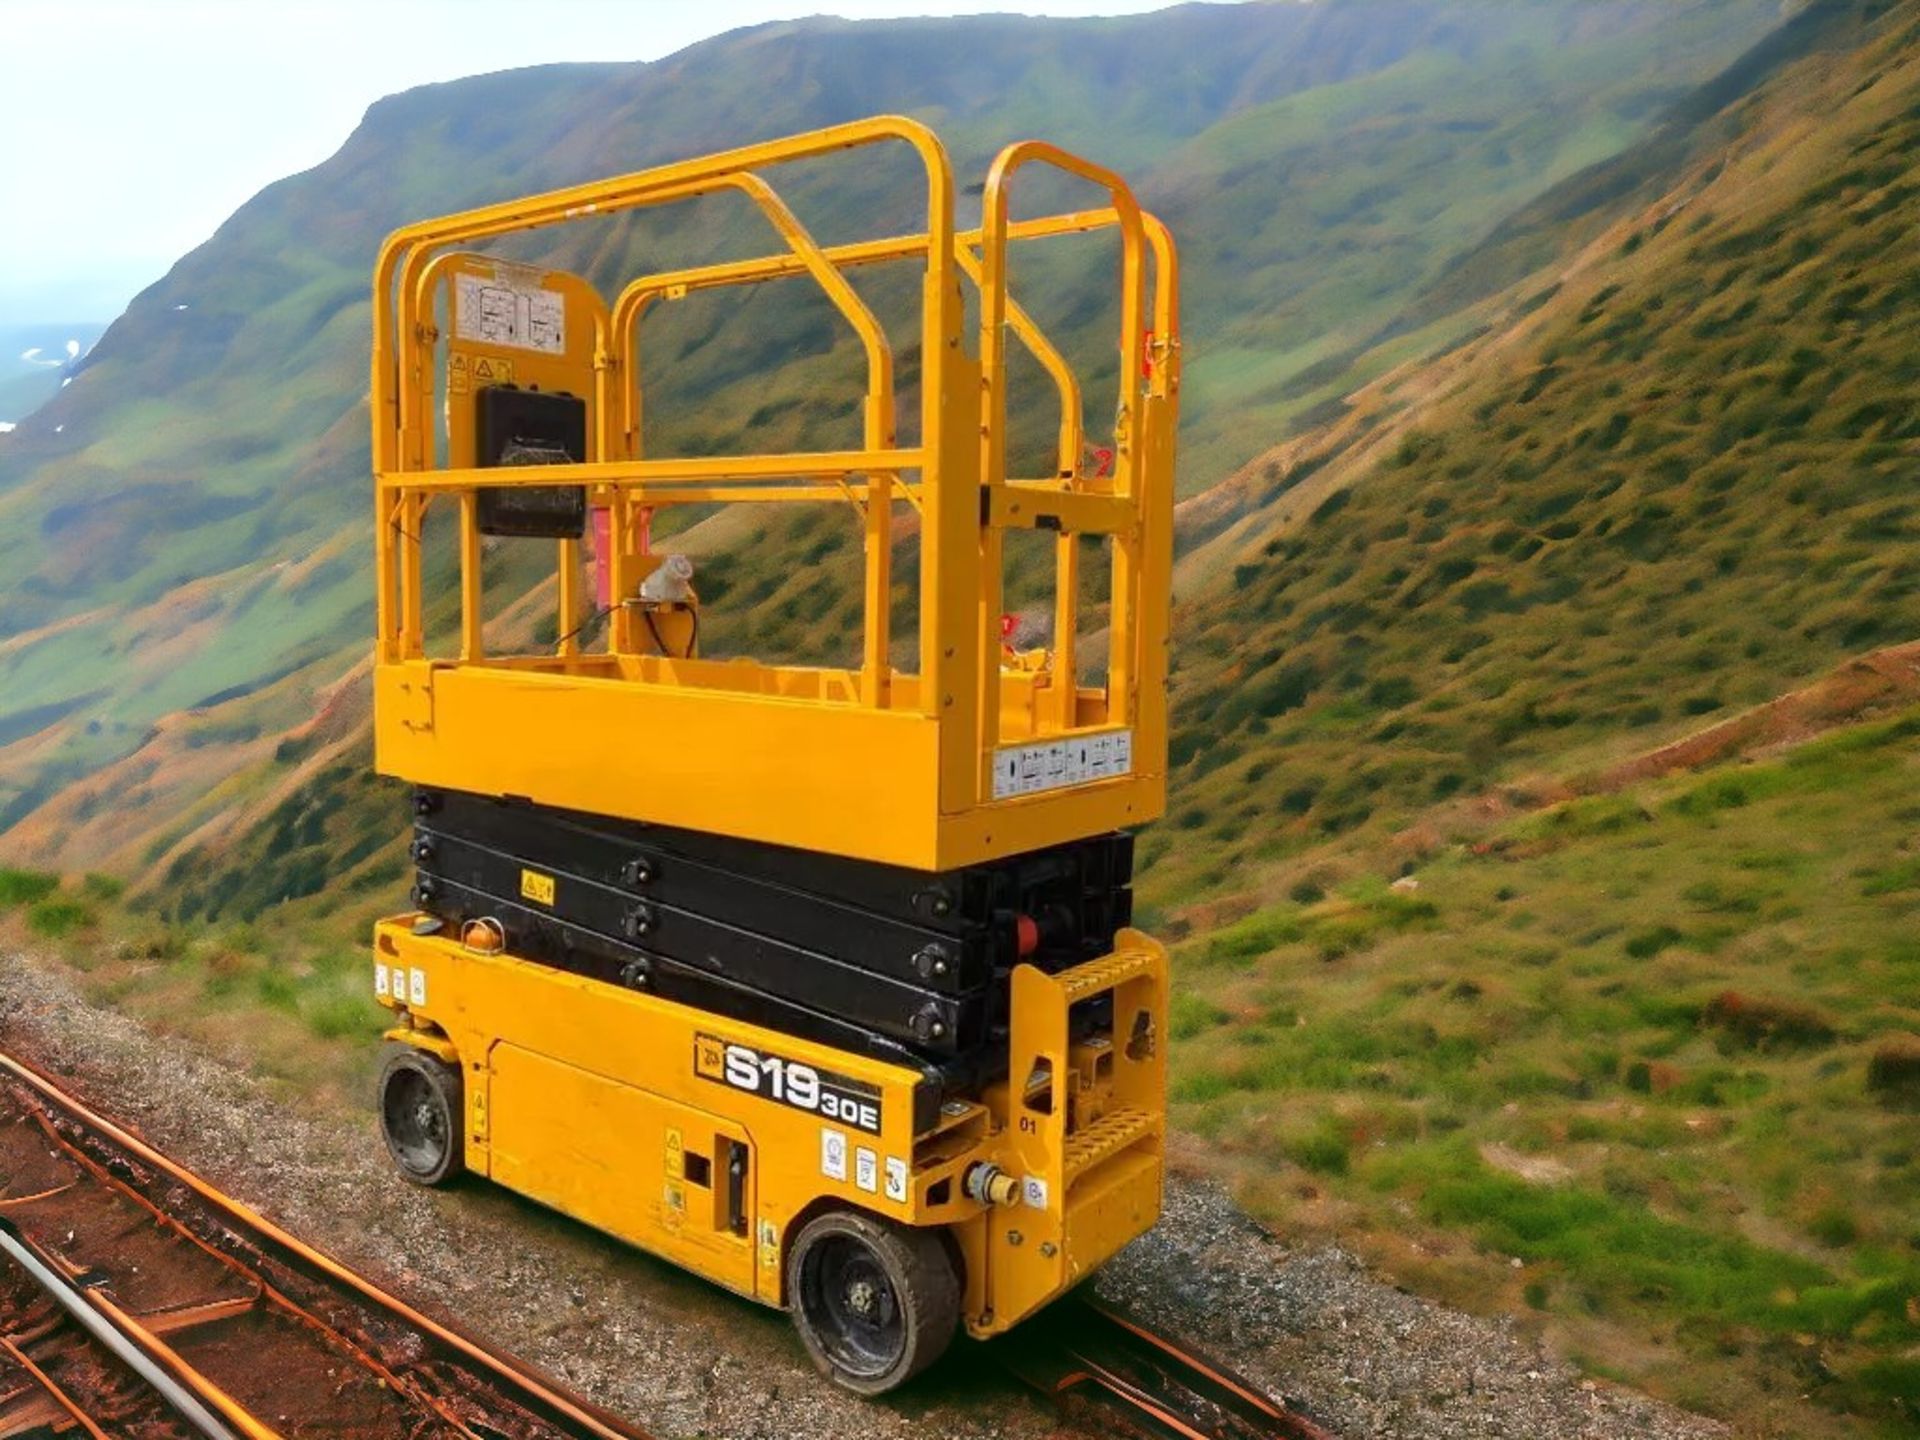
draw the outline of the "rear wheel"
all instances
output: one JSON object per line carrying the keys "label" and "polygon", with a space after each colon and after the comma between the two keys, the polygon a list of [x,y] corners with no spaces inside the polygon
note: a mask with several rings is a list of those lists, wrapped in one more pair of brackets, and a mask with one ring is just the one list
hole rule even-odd
{"label": "rear wheel", "polygon": [[434,1187],[448,1182],[463,1172],[463,1088],[460,1070],[429,1055],[409,1049],[398,1052],[386,1063],[380,1080],[379,1105],[382,1136],[402,1177],[416,1184]]}
{"label": "rear wheel", "polygon": [[851,1210],[835,1210],[815,1218],[802,1229],[790,1247],[787,1272],[789,1307],[797,1330],[817,1365],[841,1386],[867,1397],[893,1390],[934,1362],[946,1350],[958,1325],[961,1290],[952,1257],[937,1231],[902,1226]]}

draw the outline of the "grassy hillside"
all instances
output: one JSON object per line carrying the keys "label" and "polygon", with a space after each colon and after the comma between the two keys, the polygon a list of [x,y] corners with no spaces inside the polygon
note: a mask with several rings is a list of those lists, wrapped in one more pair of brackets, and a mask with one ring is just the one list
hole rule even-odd
{"label": "grassy hillside", "polygon": [[[233,730],[288,730],[362,653],[370,616],[365,536],[367,267],[381,233],[405,219],[876,111],[903,110],[934,122],[969,176],[1007,139],[1043,133],[1127,169],[1185,242],[1190,366],[1182,485],[1198,491],[1248,457],[1308,401],[1300,372],[1380,326],[1509,209],[1650,130],[1667,107],[1776,22],[1764,0],[1335,3],[1188,7],[1146,17],[1066,23],[1000,18],[856,25],[819,20],[743,31],[652,65],[552,67],[427,88],[381,102],[335,158],[267,189],[133,305],[69,389],[0,447],[0,845],[82,864],[136,864],[158,827],[131,815],[113,832],[47,813],[22,832],[18,823],[81,780],[141,755],[155,785],[178,788],[165,751],[147,748],[181,713],[257,696]],[[818,311],[759,299],[676,308],[649,343],[663,405],[683,401],[687,418],[652,437],[660,449],[833,442],[849,419],[819,392],[856,359]],[[525,253],[582,268],[606,285],[635,268],[764,244],[718,201],[647,229],[611,223]],[[911,226],[898,175],[877,166],[837,198],[803,176],[793,199],[824,239]],[[751,645],[816,643],[819,616],[786,593],[733,607],[734,640]],[[1083,300],[1090,275],[1055,267],[1036,307],[1110,370]],[[848,526],[826,537],[776,533],[761,565],[852,539]]]}
{"label": "grassy hillside", "polygon": [[1180,949],[1174,1119],[1226,1155],[1255,1207],[1292,1233],[1329,1232],[1375,1253],[1420,1287],[1525,1316],[1598,1373],[1630,1377],[1766,1435],[1909,1434],[1920,1413],[1920,1249],[1913,1199],[1920,1181],[1920,962],[1913,761],[1920,711],[1909,709],[1761,760],[1592,796],[1497,824],[1438,854],[1391,889],[1371,854],[1326,851],[1292,894]]}
{"label": "grassy hillside", "polygon": [[1911,9],[1884,16],[1865,50],[1815,55],[1738,103],[1742,135],[1671,177],[1663,193],[1628,209],[1574,260],[1516,290],[1477,340],[1365,390],[1326,435],[1288,447],[1239,477],[1254,511],[1189,554],[1175,683],[1177,710],[1209,718],[1178,737],[1174,823],[1145,843],[1161,898],[1213,886],[1347,832],[1395,830],[1432,802],[1525,782],[1540,768],[1573,773],[1772,695],[1852,653],[1915,633],[1916,556],[1910,481],[1920,430],[1911,401],[1920,366],[1906,333],[1920,281],[1909,239],[1920,216],[1910,157],[1920,136],[1920,65]]}

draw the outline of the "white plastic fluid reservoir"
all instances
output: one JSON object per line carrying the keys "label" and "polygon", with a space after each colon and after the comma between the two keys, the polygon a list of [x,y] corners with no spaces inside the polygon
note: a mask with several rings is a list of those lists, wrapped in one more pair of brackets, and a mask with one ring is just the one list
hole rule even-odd
{"label": "white plastic fluid reservoir", "polygon": [[691,599],[690,582],[695,571],[691,560],[684,554],[674,553],[666,556],[660,565],[653,570],[640,585],[639,598],[644,601],[658,603],[682,603]]}

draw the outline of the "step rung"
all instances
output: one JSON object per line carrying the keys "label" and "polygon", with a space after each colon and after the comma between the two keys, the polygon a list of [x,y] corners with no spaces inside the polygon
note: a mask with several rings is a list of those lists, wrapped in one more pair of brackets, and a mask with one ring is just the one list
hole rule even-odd
{"label": "step rung", "polygon": [[1067,969],[1054,976],[1055,983],[1064,991],[1069,1004],[1079,1001],[1113,988],[1139,975],[1151,973],[1154,957],[1150,951],[1129,951],[1110,954]]}
{"label": "step rung", "polygon": [[1125,1150],[1153,1132],[1153,1118],[1147,1111],[1124,1107],[1110,1111],[1087,1127],[1067,1138],[1063,1159],[1065,1179],[1069,1186],[1079,1176],[1103,1161]]}

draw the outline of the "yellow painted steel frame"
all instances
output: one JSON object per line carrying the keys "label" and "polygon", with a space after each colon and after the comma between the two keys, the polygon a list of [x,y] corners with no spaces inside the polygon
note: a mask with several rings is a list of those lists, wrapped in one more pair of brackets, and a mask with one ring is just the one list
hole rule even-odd
{"label": "yellow painted steel frame", "polygon": [[[977,1337],[999,1333],[1065,1291],[1158,1219],[1163,1172],[1167,968],[1164,950],[1141,933],[1122,930],[1112,954],[1053,976],[1025,964],[1015,969],[1010,1074],[1021,1079],[915,1120],[917,1072],[511,957],[472,951],[444,935],[418,936],[408,915],[376,927],[376,994],[397,1017],[389,1036],[458,1066],[463,1077],[466,1167],[767,1304],[784,1305],[784,1249],[800,1225],[825,1206],[853,1207],[908,1225],[947,1228],[962,1258],[965,1325]],[[968,1172],[988,1163],[1015,1182],[999,1204],[968,1194]],[[1073,1009],[1112,996],[1111,1031],[1074,1034]],[[739,1168],[736,1205],[727,1180]]]}
{"label": "yellow painted steel frame", "polygon": [[[1169,236],[1112,173],[1037,141],[1008,146],[989,169],[981,229],[956,233],[952,168],[935,135],[911,119],[879,117],[406,227],[388,239],[376,265],[372,395],[377,547],[376,766],[415,783],[497,794],[921,868],[950,868],[1154,819],[1164,810],[1166,656],[1179,369],[1176,256]],[[638,332],[650,306],[698,291],[803,275],[817,283],[862,341],[868,370],[859,450],[663,459],[644,456]],[[646,569],[645,516],[676,503],[828,502],[859,506],[866,540],[861,667],[848,671],[648,654],[626,600]],[[724,191],[746,196],[786,243],[785,253],[639,278],[608,307],[577,277],[535,270],[526,282],[563,302],[568,336],[564,355],[440,334],[435,307],[459,276],[524,270],[459,249],[517,232]],[[486,655],[476,495],[481,486],[583,485],[610,512],[612,616],[603,650],[582,653],[579,542],[559,542],[557,654]],[[1109,227],[1121,240],[1121,382],[1110,475],[1083,464],[1082,389],[1065,359],[1007,291],[1010,243]],[[886,143],[910,146],[927,182],[926,231],[822,248],[778,197],[763,171]],[[586,463],[476,469],[470,434],[474,368],[482,359],[514,365],[515,382],[575,390],[590,406]],[[1051,654],[1007,664],[998,630],[1006,529],[1054,531],[1056,596]],[[917,443],[898,443],[893,355],[886,334],[844,275],[853,267],[906,262],[922,267]],[[1033,479],[1006,475],[1007,329],[1036,356],[1060,398],[1055,474]],[[444,494],[459,503],[462,637],[457,657],[428,657],[421,532],[429,504]],[[1093,687],[1078,683],[1079,536],[1111,537],[1112,571],[1106,680]],[[912,507],[920,543],[918,673],[894,669],[888,622],[897,503]],[[1015,172],[1040,164],[1103,189],[1106,206],[1013,222],[1007,204]],[[981,330],[971,351],[963,331],[962,280],[980,288]],[[444,442],[433,410],[437,383],[447,389]]]}

